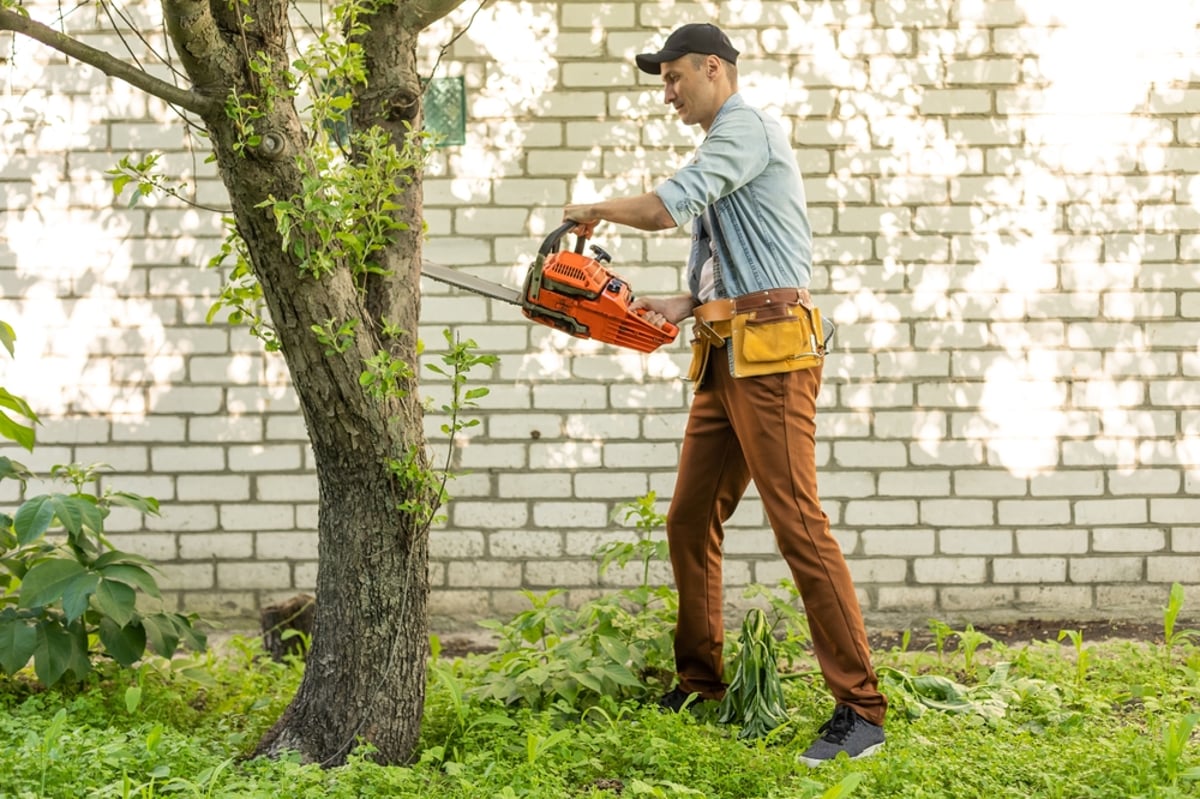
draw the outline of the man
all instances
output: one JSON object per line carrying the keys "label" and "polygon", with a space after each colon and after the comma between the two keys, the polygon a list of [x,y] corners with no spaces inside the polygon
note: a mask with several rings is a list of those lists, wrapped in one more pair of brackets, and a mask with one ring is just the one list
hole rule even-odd
{"label": "man", "polygon": [[641,71],[662,76],[665,100],[686,124],[700,126],[706,134],[693,161],[648,194],[565,207],[563,219],[578,222],[575,232],[589,237],[601,219],[645,230],[663,230],[693,222],[687,294],[664,298],[639,298],[635,303],[655,325],[696,316],[697,352],[712,359],[692,364],[697,382],[682,447],[676,487],[667,516],[667,534],[680,604],[674,645],[678,685],[659,701],[663,708],[679,712],[695,694],[702,700],[720,700],[724,694],[723,669],[722,554],[723,528],[753,478],[784,558],[802,595],[812,633],[814,651],[837,707],[801,760],[815,766],[844,752],[851,758],[872,754],[882,746],[886,699],[878,690],[861,612],[846,562],[818,500],[815,457],[815,411],[821,376],[820,356],[803,369],[785,365],[776,373],[734,377],[735,346],[727,336],[740,303],[786,297],[790,315],[806,300],[811,270],[811,232],[800,173],[786,136],[778,122],[746,104],[737,91],[737,51],[719,28],[710,24],[686,24],[669,35],[662,50],[635,57]]}

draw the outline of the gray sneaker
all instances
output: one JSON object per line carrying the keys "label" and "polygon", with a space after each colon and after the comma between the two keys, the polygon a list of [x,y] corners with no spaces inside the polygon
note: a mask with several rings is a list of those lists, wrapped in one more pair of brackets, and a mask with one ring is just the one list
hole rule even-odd
{"label": "gray sneaker", "polygon": [[882,747],[885,741],[883,728],[867,721],[856,713],[851,707],[844,705],[837,705],[832,717],[818,729],[819,737],[798,759],[810,767],[818,766],[825,762],[832,760],[840,753],[846,753],[851,760],[872,755]]}

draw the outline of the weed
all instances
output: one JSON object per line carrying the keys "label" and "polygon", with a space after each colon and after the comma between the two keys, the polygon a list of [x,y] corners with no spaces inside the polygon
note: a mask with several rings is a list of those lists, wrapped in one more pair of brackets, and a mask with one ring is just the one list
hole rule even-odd
{"label": "weed", "polygon": [[1167,607],[1163,610],[1164,642],[1168,656],[1182,644],[1200,641],[1200,630],[1191,629],[1183,630],[1176,630],[1176,623],[1184,603],[1184,590],[1182,585],[1174,582],[1169,592]]}

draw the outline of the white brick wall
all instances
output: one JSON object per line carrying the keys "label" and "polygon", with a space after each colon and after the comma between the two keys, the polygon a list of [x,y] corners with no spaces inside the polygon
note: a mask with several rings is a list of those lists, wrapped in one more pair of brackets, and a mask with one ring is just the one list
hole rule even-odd
{"label": "white brick wall", "polygon": [[[820,401],[818,456],[824,504],[852,566],[869,619],[879,624],[931,617],[1157,615],[1171,581],[1200,588],[1200,132],[1196,4],[1181,0],[1144,4],[1133,19],[1116,4],[1038,4],[1016,0],[714,3],[598,2],[488,4],[440,66],[467,79],[468,144],[438,151],[426,180],[427,257],[515,285],[566,201],[647,191],[687,157],[697,137],[669,115],[655,80],[634,70],[630,60],[684,20],[718,20],[741,49],[743,93],[782,116],[804,174],[816,240],[812,290],[840,330]],[[38,469],[73,460],[110,462],[104,484],[160,497],[161,518],[113,513],[114,541],[160,562],[172,603],[207,614],[241,616],[315,582],[317,485],[303,423],[280,359],[264,355],[245,333],[203,323],[218,277],[200,268],[219,246],[216,217],[161,198],[133,207],[112,199],[103,173],[128,151],[157,150],[209,205],[225,199],[203,149],[161,102],[6,36],[0,150],[0,316],[19,333],[17,360],[0,359],[0,384],[28,397],[44,418],[38,451],[18,458]],[[500,355],[462,454],[447,525],[431,534],[433,609],[438,625],[461,625],[524,607],[518,588],[563,588],[570,603],[639,579],[638,570],[613,571],[602,581],[591,554],[600,543],[633,536],[610,520],[615,507],[652,489],[668,501],[691,389],[678,379],[687,362],[685,340],[645,357],[531,327],[515,309],[426,281],[422,334],[435,356],[446,324]],[[597,237],[641,293],[680,290],[685,233],[644,234],[606,225]],[[787,577],[753,489],[729,524],[726,577],[732,609],[743,585]],[[66,29],[119,52],[98,15],[71,14]],[[472,5],[426,32],[429,58],[465,23]],[[133,4],[158,48],[157,4]],[[55,5],[26,4],[36,18],[55,18]],[[426,425],[434,446],[446,446],[434,417]],[[430,378],[424,393],[438,400],[446,385]],[[1105,42],[1121,39],[1119,60]]]}

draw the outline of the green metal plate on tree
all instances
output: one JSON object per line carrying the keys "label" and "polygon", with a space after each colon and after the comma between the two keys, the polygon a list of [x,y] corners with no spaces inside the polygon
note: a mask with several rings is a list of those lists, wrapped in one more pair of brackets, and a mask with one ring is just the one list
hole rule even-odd
{"label": "green metal plate on tree", "polygon": [[462,76],[456,77],[434,78],[429,81],[424,94],[424,111],[425,131],[434,134],[436,144],[440,147],[464,144],[466,111],[465,96],[465,83]]}

